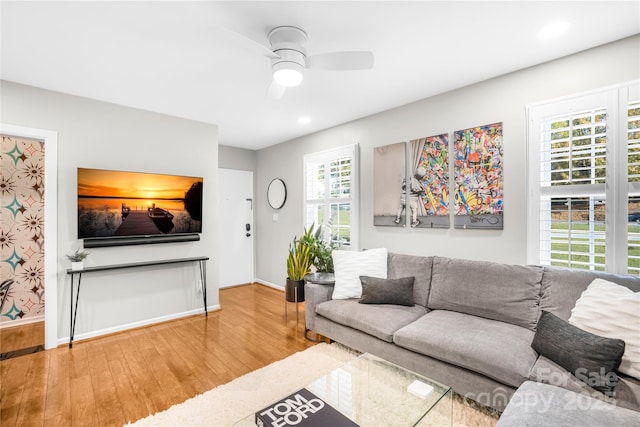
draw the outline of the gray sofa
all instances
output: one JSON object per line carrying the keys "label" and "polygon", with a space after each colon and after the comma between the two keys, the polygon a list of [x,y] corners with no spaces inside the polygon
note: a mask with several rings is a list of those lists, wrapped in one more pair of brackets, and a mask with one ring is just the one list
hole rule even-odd
{"label": "gray sofa", "polygon": [[[615,411],[628,411],[640,423],[640,381],[621,374],[615,399],[609,398],[587,386],[550,360],[538,355],[531,346],[539,316],[544,309],[567,321],[577,300],[593,279],[599,277],[640,292],[640,277],[550,267],[513,265],[439,257],[425,257],[388,253],[388,278],[414,277],[414,307],[384,304],[359,304],[358,299],[332,300],[333,286],[307,283],[305,287],[306,300],[305,317],[307,329],[362,352],[369,352],[449,386],[455,391],[484,405],[504,411],[518,389],[525,384],[524,393],[550,393],[546,388],[535,388],[533,382],[555,384],[547,387],[568,393],[588,395],[599,401],[607,400],[615,405],[606,404]],[[499,422],[505,425],[528,425],[517,416],[527,412],[515,408],[511,411],[507,408],[504,421]],[[552,420],[553,414],[546,413],[547,419]]]}

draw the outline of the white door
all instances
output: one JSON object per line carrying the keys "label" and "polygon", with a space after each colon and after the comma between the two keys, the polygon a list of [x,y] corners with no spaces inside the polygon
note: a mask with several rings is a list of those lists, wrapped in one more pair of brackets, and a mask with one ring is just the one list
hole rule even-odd
{"label": "white door", "polygon": [[243,284],[252,283],[254,278],[253,255],[253,172],[225,169],[219,169],[219,217],[218,238],[219,270],[220,274],[219,281],[220,288]]}

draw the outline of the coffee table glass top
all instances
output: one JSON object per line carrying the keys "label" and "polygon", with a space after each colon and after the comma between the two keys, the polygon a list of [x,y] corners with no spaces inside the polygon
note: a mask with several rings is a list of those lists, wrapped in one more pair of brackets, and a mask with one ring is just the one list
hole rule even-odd
{"label": "coffee table glass top", "polygon": [[[452,421],[452,392],[450,387],[443,385],[372,355],[365,353],[328,373],[309,384],[305,388],[362,427],[371,426],[450,426]],[[255,414],[251,414],[236,424],[236,426],[255,426]],[[428,395],[420,397],[415,395],[407,389],[417,380],[418,394],[426,388]],[[274,402],[287,396],[276,396]]]}

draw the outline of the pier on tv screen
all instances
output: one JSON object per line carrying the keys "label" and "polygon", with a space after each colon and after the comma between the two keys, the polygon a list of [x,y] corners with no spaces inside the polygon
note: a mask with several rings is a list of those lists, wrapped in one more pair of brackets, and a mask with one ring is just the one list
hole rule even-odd
{"label": "pier on tv screen", "polygon": [[117,236],[140,236],[168,234],[202,233],[202,210],[203,178],[186,176],[81,168],[78,168],[78,239]]}

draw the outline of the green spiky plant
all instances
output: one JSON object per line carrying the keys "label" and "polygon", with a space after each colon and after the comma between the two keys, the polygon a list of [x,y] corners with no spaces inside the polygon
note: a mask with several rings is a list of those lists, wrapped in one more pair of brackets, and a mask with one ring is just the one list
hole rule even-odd
{"label": "green spiky plant", "polygon": [[303,239],[298,239],[295,236],[293,241],[289,247],[289,253],[287,261],[287,270],[288,278],[293,281],[300,281],[304,280],[304,277],[311,272],[312,258],[309,245],[304,242]]}

